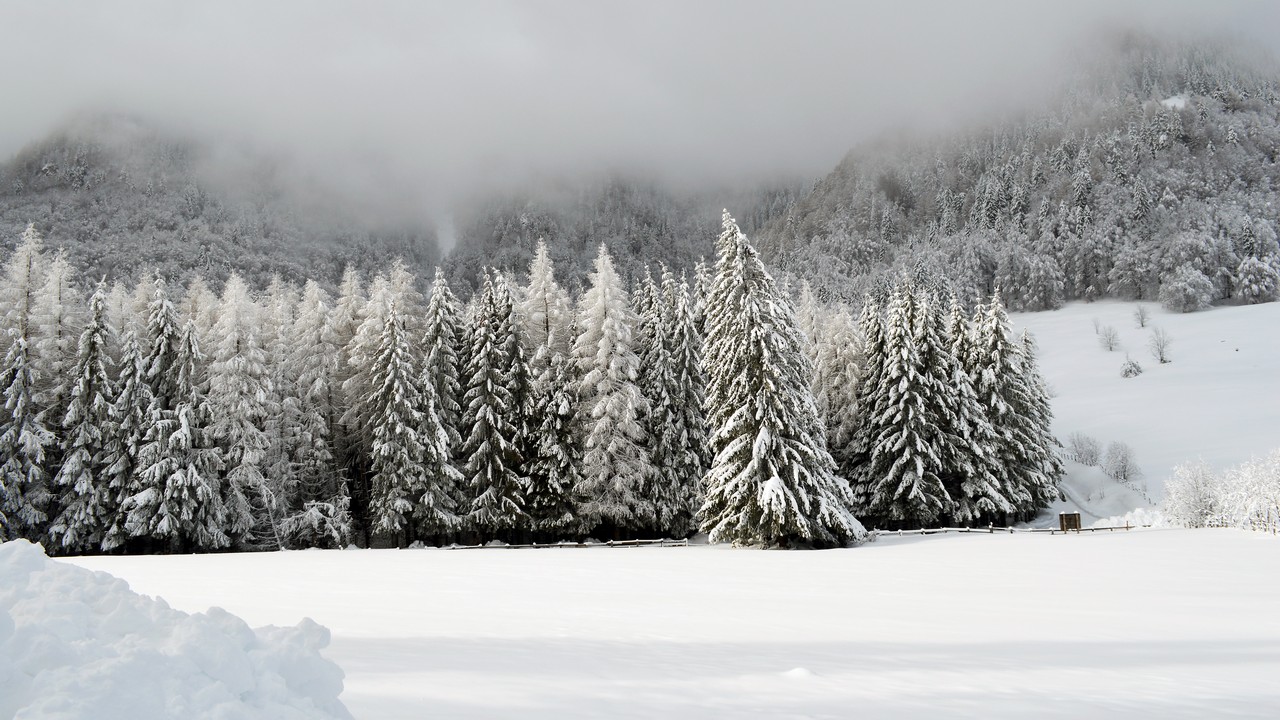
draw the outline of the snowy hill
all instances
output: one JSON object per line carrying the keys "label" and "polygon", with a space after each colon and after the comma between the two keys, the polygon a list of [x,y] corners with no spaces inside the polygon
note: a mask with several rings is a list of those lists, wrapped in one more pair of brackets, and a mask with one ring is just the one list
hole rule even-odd
{"label": "snowy hill", "polygon": [[[1164,497],[1164,483],[1178,464],[1199,458],[1217,468],[1235,465],[1280,447],[1280,423],[1280,341],[1280,304],[1214,308],[1190,314],[1171,313],[1152,303],[1143,303],[1150,317],[1146,328],[1139,328],[1134,313],[1139,303],[1107,301],[1071,304],[1059,311],[1013,315],[1014,326],[1031,331],[1039,344],[1041,369],[1054,395],[1055,433],[1065,444],[1072,433],[1085,433],[1105,445],[1117,441],[1131,446],[1138,466],[1144,471],[1146,490],[1156,503]],[[1070,463],[1064,483],[1070,502],[1051,511],[1081,506],[1085,521],[1117,515],[1147,503],[1140,495],[1105,477],[1098,469]],[[1157,363],[1147,346],[1154,328],[1162,328],[1171,339],[1168,364]],[[1144,373],[1134,378],[1121,378],[1121,367],[1127,356],[1140,363]],[[1119,347],[1113,351],[1102,349],[1099,333],[1109,327],[1115,329]]]}

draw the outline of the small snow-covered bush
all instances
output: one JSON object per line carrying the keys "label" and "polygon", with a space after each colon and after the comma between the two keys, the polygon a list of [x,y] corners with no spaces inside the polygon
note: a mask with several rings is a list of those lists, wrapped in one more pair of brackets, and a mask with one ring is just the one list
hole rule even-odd
{"label": "small snow-covered bush", "polygon": [[1213,296],[1214,290],[1213,282],[1201,272],[1188,264],[1180,267],[1173,277],[1166,279],[1159,292],[1159,298],[1164,307],[1171,311],[1184,313],[1196,311],[1208,307]]}
{"label": "small snow-covered bush", "polygon": [[1136,377],[1141,374],[1143,370],[1139,363],[1130,358],[1126,358],[1125,362],[1122,364],[1121,375],[1124,378],[1131,378]]}
{"label": "small snow-covered bush", "polygon": [[1106,475],[1120,482],[1129,483],[1140,479],[1143,475],[1141,469],[1137,466],[1132,449],[1126,443],[1116,441],[1108,444],[1102,462],[1102,469]]}
{"label": "small snow-covered bush", "polygon": [[1097,439],[1080,432],[1074,432],[1068,438],[1068,450],[1076,462],[1089,466],[1098,466],[1101,459],[1101,444]]}

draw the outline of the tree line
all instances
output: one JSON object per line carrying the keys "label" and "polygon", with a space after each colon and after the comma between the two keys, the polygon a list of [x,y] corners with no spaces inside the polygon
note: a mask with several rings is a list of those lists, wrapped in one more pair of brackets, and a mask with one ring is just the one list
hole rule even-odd
{"label": "tree line", "polygon": [[1057,465],[1048,400],[1029,338],[1013,339],[998,295],[969,311],[925,281],[904,278],[884,297],[868,297],[854,323],[851,308],[820,307],[807,291],[796,306],[726,212],[714,270],[701,263],[690,277],[662,268],[627,284],[602,245],[586,289],[575,299],[557,281],[546,247],[539,246],[524,283],[490,270],[469,302],[459,302],[439,269],[426,292],[399,262],[366,284],[350,269],[334,297],[313,281],[300,288],[276,279],[260,293],[232,274],[218,296],[198,277],[179,294],[156,274],[129,287],[101,282],[83,291],[62,252],[48,253],[36,229],[29,226],[0,279],[5,352],[0,374],[0,519],[5,537],[43,540],[53,553],[149,552],[529,541],[710,535],[712,541],[789,546],[841,546],[864,538],[864,524],[898,528],[936,522],[978,523],[1033,513],[1056,495]]}

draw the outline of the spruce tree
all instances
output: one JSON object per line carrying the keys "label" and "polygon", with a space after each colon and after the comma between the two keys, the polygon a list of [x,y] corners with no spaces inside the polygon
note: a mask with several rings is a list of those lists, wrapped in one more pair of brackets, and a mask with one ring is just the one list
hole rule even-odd
{"label": "spruce tree", "polygon": [[34,403],[34,379],[31,367],[31,356],[27,340],[16,329],[10,331],[10,344],[0,375],[0,386],[4,399],[4,411],[0,419],[0,458],[4,458],[0,470],[0,520],[4,525],[4,539],[26,538],[36,542],[44,531],[52,498],[45,462],[47,448],[53,443],[53,435],[41,422]]}
{"label": "spruce tree", "polygon": [[[527,462],[528,476],[525,492],[525,507],[535,534],[544,539],[557,539],[578,534],[581,529],[578,516],[580,499],[576,493],[581,482],[580,468],[581,456],[577,441],[576,424],[578,376],[572,358],[555,351],[548,362],[539,363],[543,370],[537,381],[533,417],[540,421],[535,430],[535,455]],[[546,345],[538,349],[539,356],[549,352]]]}
{"label": "spruce tree", "polygon": [[[466,369],[459,350],[470,340],[465,337],[461,308],[450,288],[442,270],[437,266],[424,321],[423,353],[421,386],[424,392],[433,392],[441,426],[446,436],[447,460],[458,472],[459,478],[465,462],[462,452],[463,389],[461,385],[461,378]],[[459,481],[452,490],[455,509],[462,509],[465,502],[465,489]]]}
{"label": "spruce tree", "polygon": [[521,305],[521,314],[524,321],[524,333],[527,341],[526,350],[531,357],[536,355],[539,347],[546,346],[551,351],[545,355],[547,361],[557,352],[567,355],[570,351],[572,339],[567,331],[572,317],[572,310],[567,292],[555,280],[553,265],[545,241],[539,240],[529,271],[529,279]]}
{"label": "spruce tree", "polygon": [[865,420],[870,432],[866,447],[871,448],[865,475],[869,478],[869,509],[871,515],[887,523],[926,528],[951,510],[953,502],[943,478],[950,429],[953,419],[944,395],[947,391],[927,363],[938,362],[938,347],[942,339],[932,334],[931,310],[912,285],[904,282],[893,290],[885,319],[885,363],[882,384]]}
{"label": "spruce tree", "polygon": [[862,539],[866,533],[850,511],[852,499],[848,484],[836,475],[809,385],[811,371],[793,310],[732,218],[725,212],[717,248],[719,255],[716,278],[707,299],[707,409],[713,432],[710,445],[715,454],[706,478],[706,500],[700,512],[701,525],[713,541],[744,544],[838,546]]}
{"label": "spruce tree", "polygon": [[[271,410],[267,403],[273,391],[260,329],[263,324],[262,311],[250,296],[247,285],[234,273],[225,284],[213,330],[211,356],[208,371],[208,402],[214,417],[208,432],[223,452],[226,472],[222,487],[226,501],[233,541],[248,547],[280,549],[284,546],[279,527],[284,515],[287,489],[281,485],[286,478],[267,476],[262,469],[270,444],[265,428]],[[246,503],[250,509],[249,517],[240,514]],[[238,532],[246,523],[248,532]]]}
{"label": "spruce tree", "polygon": [[333,440],[339,421],[338,411],[340,390],[335,384],[339,350],[331,327],[328,294],[314,281],[308,281],[304,288],[290,336],[290,374],[295,383],[298,422],[293,458],[297,484],[284,525],[284,533],[291,547],[341,547],[349,542],[351,534],[350,500],[346,488],[345,477],[337,464]]}
{"label": "spruce tree", "polygon": [[638,322],[606,248],[601,245],[589,289],[580,300],[579,331],[572,352],[582,378],[579,392],[583,458],[582,476],[583,518],[586,527],[597,527],[607,533],[636,533],[654,524],[655,512],[649,484],[652,472],[644,425],[647,405],[639,384],[640,360],[636,352],[635,329]]}
{"label": "spruce tree", "polygon": [[463,446],[463,455],[467,458],[464,472],[470,499],[465,527],[486,539],[507,535],[527,522],[522,491],[526,481],[518,471],[524,461],[517,447],[518,430],[511,420],[513,405],[509,380],[504,374],[509,365],[507,354],[510,337],[504,327],[509,318],[490,275],[486,275],[470,326],[472,342],[468,365],[463,427],[469,428],[470,433]]}
{"label": "spruce tree", "polygon": [[701,363],[702,339],[698,330],[687,285],[678,284],[670,270],[663,273],[661,297],[665,311],[664,333],[667,345],[666,356],[671,369],[665,375],[668,384],[665,392],[670,450],[669,459],[670,499],[664,520],[659,525],[671,537],[686,537],[697,530],[697,512],[703,503],[702,480],[708,464],[707,449],[707,426],[703,408],[705,383]]}
{"label": "spruce tree", "polygon": [[107,458],[107,439],[112,435],[114,388],[108,369],[110,362],[108,351],[110,329],[105,318],[106,287],[101,282],[89,303],[89,320],[79,338],[76,362],[71,375],[70,399],[63,420],[63,462],[52,484],[61,495],[61,512],[50,528],[50,536],[55,547],[67,552],[95,551],[99,548],[118,510],[107,483],[104,462]]}
{"label": "spruce tree", "polygon": [[110,411],[110,421],[104,427],[102,473],[102,482],[108,495],[106,502],[112,510],[109,527],[105,530],[100,549],[109,552],[124,545],[130,537],[126,527],[127,515],[122,510],[125,500],[142,491],[138,460],[143,440],[149,429],[151,394],[146,375],[146,363],[139,345],[136,330],[131,323],[124,333],[118,365],[119,374],[115,384],[118,390]]}

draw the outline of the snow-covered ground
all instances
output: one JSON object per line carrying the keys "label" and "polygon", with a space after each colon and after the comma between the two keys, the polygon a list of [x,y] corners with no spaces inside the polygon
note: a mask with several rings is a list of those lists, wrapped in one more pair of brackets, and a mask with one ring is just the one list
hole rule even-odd
{"label": "snow-covered ground", "polygon": [[[1280,303],[1240,307],[1222,307],[1189,314],[1170,313],[1154,303],[1143,303],[1150,315],[1147,328],[1139,328],[1134,318],[1135,302],[1104,301],[1072,304],[1058,311],[1013,315],[1014,327],[1030,329],[1039,344],[1041,369],[1054,395],[1055,433],[1065,442],[1072,432],[1083,432],[1106,444],[1116,440],[1132,446],[1138,466],[1145,472],[1149,496],[1158,503],[1164,496],[1164,483],[1176,465],[1199,458],[1219,469],[1267,454],[1280,444]],[[1060,509],[1081,506],[1086,519],[1116,515],[1147,502],[1104,477],[1095,469],[1072,464],[1064,487],[1072,497]],[[1159,364],[1147,350],[1152,328],[1161,327],[1172,339],[1169,364]],[[1099,345],[1094,320],[1101,327],[1114,327],[1120,337],[1120,348],[1109,352]],[[1144,372],[1136,378],[1122,378],[1120,372],[1127,355],[1140,363]]]}
{"label": "snow-covered ground", "polygon": [[138,591],[161,595],[179,609],[196,612],[217,604],[255,624],[296,624],[304,614],[333,630],[326,654],[347,672],[343,701],[359,718],[763,718],[1114,717],[1137,718],[1274,717],[1280,705],[1280,538],[1231,530],[1141,530],[1089,535],[959,535],[888,539],[850,550],[801,552],[738,550],[722,547],[525,550],[364,550],[172,557],[115,557],[72,560],[79,565],[120,575]]}

